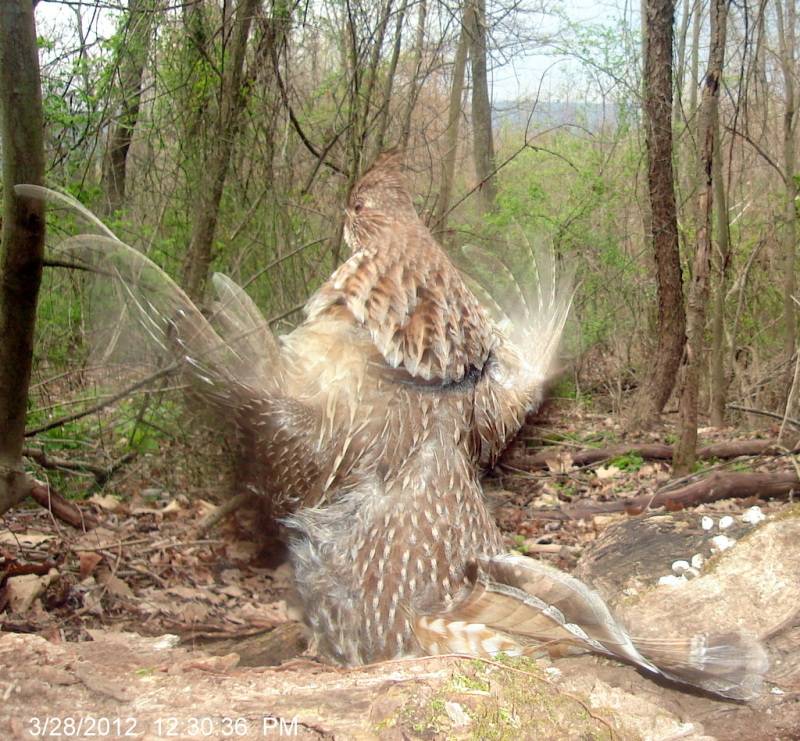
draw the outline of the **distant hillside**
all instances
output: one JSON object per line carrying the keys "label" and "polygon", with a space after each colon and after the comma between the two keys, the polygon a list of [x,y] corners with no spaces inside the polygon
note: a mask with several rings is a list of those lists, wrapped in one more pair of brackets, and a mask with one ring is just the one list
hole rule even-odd
{"label": "distant hillside", "polygon": [[493,119],[495,127],[525,128],[532,111],[531,126],[535,130],[571,123],[580,125],[592,131],[597,131],[604,127],[616,127],[619,117],[619,111],[616,105],[587,102],[540,101],[535,103],[531,100],[520,100],[516,101],[499,101],[494,104]]}

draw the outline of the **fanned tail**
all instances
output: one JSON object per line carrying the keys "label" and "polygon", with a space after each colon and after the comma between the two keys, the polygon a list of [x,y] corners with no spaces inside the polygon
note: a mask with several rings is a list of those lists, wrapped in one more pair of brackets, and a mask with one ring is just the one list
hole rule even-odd
{"label": "fanned tail", "polygon": [[559,348],[574,297],[574,271],[569,265],[559,264],[553,246],[542,241],[532,242],[520,231],[520,238],[514,245],[517,256],[513,267],[496,255],[471,245],[464,246],[463,251],[475,271],[469,284],[497,321],[500,328],[514,345],[525,363],[528,377],[548,381],[556,369]]}
{"label": "fanned tail", "polygon": [[543,401],[547,387],[557,371],[560,345],[574,297],[573,271],[567,266],[559,266],[552,246],[539,243],[532,244],[523,236],[521,246],[515,245],[516,267],[512,270],[507,263],[496,256],[478,248],[468,246],[464,248],[475,277],[467,279],[470,287],[497,322],[496,341],[481,380],[476,389],[475,404],[477,424],[481,440],[481,464],[492,467],[521,425],[527,413],[536,410]]}
{"label": "fanned tail", "polygon": [[671,679],[693,685],[713,693],[733,699],[748,700],[755,698],[761,693],[764,675],[769,667],[768,655],[762,644],[754,637],[743,633],[728,632],[719,634],[697,633],[685,639],[672,640],[633,637],[634,642],[638,649],[658,666],[661,673]]}
{"label": "fanned tail", "polygon": [[768,665],[767,653],[758,641],[744,634],[730,633],[714,635],[702,633],[678,640],[634,639],[615,618],[599,595],[577,579],[548,565],[524,556],[506,554],[498,557],[481,559],[473,566],[467,591],[445,612],[415,617],[414,631],[423,649],[431,653],[461,652],[485,655],[502,650],[508,653],[527,653],[545,646],[555,655],[576,650],[590,651],[623,660],[655,674],[733,699],[748,700],[758,697]]}

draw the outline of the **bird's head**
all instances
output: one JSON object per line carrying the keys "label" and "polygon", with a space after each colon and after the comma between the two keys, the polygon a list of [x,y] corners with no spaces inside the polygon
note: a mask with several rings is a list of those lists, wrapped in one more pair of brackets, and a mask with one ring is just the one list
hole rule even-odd
{"label": "bird's head", "polygon": [[381,154],[354,186],[350,193],[345,211],[345,238],[355,252],[365,243],[366,238],[389,221],[400,221],[418,218],[405,175],[405,169],[400,155],[393,152]]}

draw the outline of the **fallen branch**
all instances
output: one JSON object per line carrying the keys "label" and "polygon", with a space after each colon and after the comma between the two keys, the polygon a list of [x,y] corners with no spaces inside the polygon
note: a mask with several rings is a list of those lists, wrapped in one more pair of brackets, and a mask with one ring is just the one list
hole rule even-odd
{"label": "fallen branch", "polygon": [[[597,514],[623,512],[633,515],[639,514],[646,510],[666,507],[670,511],[729,498],[740,498],[755,497],[761,499],[788,497],[796,492],[800,493],[800,478],[795,471],[771,473],[719,472],[714,473],[706,478],[683,487],[630,498],[606,502],[578,503],[574,507],[562,508],[561,513],[569,519],[578,519],[587,518]],[[553,513],[547,510],[543,515],[553,517]]]}
{"label": "fallen branch", "polygon": [[59,494],[47,484],[28,476],[30,484],[28,495],[41,505],[50,511],[54,516],[77,529],[87,530],[95,527],[99,524],[97,519],[92,515],[85,512]]}
{"label": "fallen branch", "polygon": [[255,499],[256,495],[248,493],[240,493],[214,509],[201,520],[196,529],[196,535],[204,535],[222,520],[249,502]]}
{"label": "fallen branch", "polygon": [[[673,460],[673,446],[661,443],[648,444],[622,444],[604,448],[586,449],[573,452],[566,451],[574,466],[583,467],[626,455],[638,455],[644,459],[653,460]],[[789,451],[772,440],[744,440],[717,443],[702,447],[697,452],[698,459],[707,459],[712,458],[727,459],[745,456],[756,456],[767,455],[774,456],[800,452],[800,446]],[[548,447],[532,455],[514,454],[501,462],[515,467],[531,470],[548,468],[548,462],[559,460],[566,452],[559,447]]]}
{"label": "fallen branch", "polygon": [[24,448],[22,452],[23,456],[32,460],[45,469],[83,472],[91,473],[94,477],[97,484],[101,486],[121,467],[125,465],[137,456],[136,452],[132,451],[122,456],[107,467],[102,467],[86,462],[69,460],[51,457],[43,450],[32,448]]}
{"label": "fallen branch", "polygon": [[727,407],[734,410],[746,413],[769,417],[770,418],[780,420],[786,420],[786,423],[800,429],[800,420],[788,417],[783,414],[776,413],[766,410],[764,410],[742,406],[737,404],[729,403]]}

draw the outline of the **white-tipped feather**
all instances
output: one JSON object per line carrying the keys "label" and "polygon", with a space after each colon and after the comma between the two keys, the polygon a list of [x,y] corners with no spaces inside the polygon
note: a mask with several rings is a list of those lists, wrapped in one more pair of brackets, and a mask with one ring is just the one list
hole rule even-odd
{"label": "white-tipped feather", "polygon": [[471,289],[478,286],[476,294],[498,320],[498,324],[518,350],[526,365],[527,375],[532,379],[540,379],[545,382],[551,377],[557,366],[557,353],[574,298],[573,271],[567,266],[557,270],[555,253],[552,246],[541,243],[533,244],[521,234],[522,255],[519,262],[525,274],[517,276],[502,258],[469,244],[462,249],[470,263],[482,269],[470,282]]}
{"label": "white-tipped feather", "polygon": [[[576,647],[624,660],[663,677],[733,699],[744,700],[752,699],[760,693],[769,661],[763,646],[754,637],[734,632],[719,634],[700,633],[677,639],[657,639],[633,638],[615,618],[599,595],[577,579],[546,564],[524,556],[506,554],[492,558],[479,559],[471,588],[446,611],[425,617],[426,625],[438,625],[438,632],[468,623],[482,624],[488,636],[492,630],[523,646],[527,644]],[[454,645],[462,646],[463,640],[460,635],[454,635]]]}

